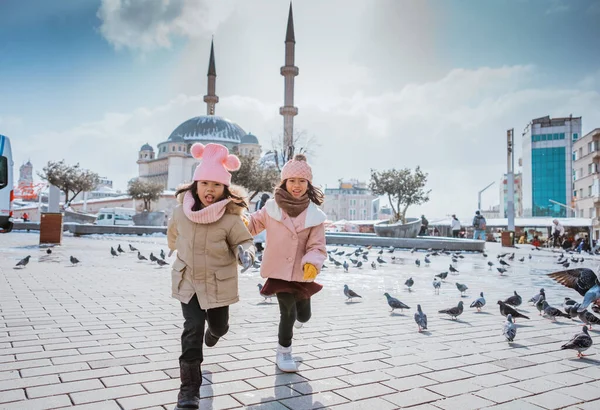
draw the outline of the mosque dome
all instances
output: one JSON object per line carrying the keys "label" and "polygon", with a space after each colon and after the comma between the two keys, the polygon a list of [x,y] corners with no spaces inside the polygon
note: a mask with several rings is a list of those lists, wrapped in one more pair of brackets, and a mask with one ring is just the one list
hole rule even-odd
{"label": "mosque dome", "polygon": [[179,125],[171,134],[168,139],[169,142],[181,141],[181,138],[187,142],[192,142],[211,143],[209,142],[220,143],[239,144],[242,138],[248,134],[237,124],[225,118],[217,116],[209,116],[205,115],[192,118]]}
{"label": "mosque dome", "polygon": [[145,151],[145,150],[149,151],[153,151],[153,147],[147,143],[145,144],[141,147],[140,151]]}
{"label": "mosque dome", "polygon": [[241,138],[241,144],[254,144],[259,145],[259,142],[256,136],[250,133],[248,133]]}

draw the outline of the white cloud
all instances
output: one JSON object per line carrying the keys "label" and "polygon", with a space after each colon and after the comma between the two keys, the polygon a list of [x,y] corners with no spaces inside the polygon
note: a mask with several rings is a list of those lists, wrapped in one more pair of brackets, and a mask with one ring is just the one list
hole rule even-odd
{"label": "white cloud", "polygon": [[102,21],[99,32],[117,49],[125,48],[147,50],[170,47],[174,37],[196,37],[213,33],[220,24],[226,20],[233,10],[234,0],[209,1],[205,0],[103,0],[96,16]]}
{"label": "white cloud", "polygon": [[567,0],[551,0],[550,3],[550,7],[546,10],[546,14],[553,14],[564,13],[570,10],[570,5],[569,5]]}
{"label": "white cloud", "polygon": [[[563,116],[571,114],[583,117],[585,132],[600,125],[600,114],[596,109],[600,104],[599,84],[595,88],[576,86],[569,88],[539,88],[530,86],[541,73],[533,66],[512,66],[508,67],[453,70],[437,81],[410,85],[378,95],[366,95],[360,91],[345,98],[337,96],[334,105],[330,100],[312,99],[308,94],[296,101],[301,113],[295,119],[296,130],[304,130],[319,141],[315,156],[311,158],[317,183],[333,185],[340,178],[357,178],[368,180],[370,168],[380,169],[421,166],[429,175],[429,187],[433,190],[430,203],[409,212],[440,216],[451,213],[468,218],[476,207],[477,191],[493,181],[498,181],[505,170],[505,130],[514,127],[518,136],[523,128],[531,119],[546,115]],[[139,147],[147,142],[154,146],[167,138],[173,129],[186,119],[205,112],[202,95],[188,96],[180,95],[162,106],[140,108],[130,113],[110,113],[97,122],[82,124],[61,132],[46,132],[28,137],[19,151],[24,158],[30,156],[38,169],[50,159],[65,159],[72,163],[79,161],[84,166],[115,180],[118,187],[124,188],[127,180],[137,175],[136,159]],[[259,137],[264,149],[270,148],[272,138],[281,135],[282,120],[278,112],[280,101],[266,102],[246,96],[222,96],[216,112],[228,117]],[[484,208],[498,201],[498,188],[492,187],[484,199]],[[520,151],[520,142],[517,137],[517,155]]]}

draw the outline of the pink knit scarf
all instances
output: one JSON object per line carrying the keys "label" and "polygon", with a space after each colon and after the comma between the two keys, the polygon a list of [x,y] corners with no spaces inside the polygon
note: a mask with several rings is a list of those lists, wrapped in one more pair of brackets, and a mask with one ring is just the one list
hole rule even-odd
{"label": "pink knit scarf", "polygon": [[183,210],[188,219],[193,222],[203,224],[209,224],[218,221],[224,214],[227,206],[231,199],[224,199],[206,207],[198,211],[192,211],[195,201],[190,191],[185,193],[183,203]]}

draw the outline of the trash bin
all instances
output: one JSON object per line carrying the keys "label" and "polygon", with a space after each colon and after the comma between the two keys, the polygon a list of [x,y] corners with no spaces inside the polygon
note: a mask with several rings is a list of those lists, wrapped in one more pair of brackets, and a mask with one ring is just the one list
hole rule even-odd
{"label": "trash bin", "polygon": [[63,223],[63,215],[60,213],[42,213],[41,217],[40,226],[40,244],[60,244],[62,240]]}
{"label": "trash bin", "polygon": [[503,231],[501,235],[501,243],[503,247],[513,247],[514,245],[514,231]]}

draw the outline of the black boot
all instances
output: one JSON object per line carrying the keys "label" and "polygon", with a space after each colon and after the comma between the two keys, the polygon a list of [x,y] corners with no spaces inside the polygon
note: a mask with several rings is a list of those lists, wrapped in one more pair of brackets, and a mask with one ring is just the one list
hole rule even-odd
{"label": "black boot", "polygon": [[220,338],[213,335],[208,328],[207,328],[205,332],[204,339],[205,343],[207,347],[212,347],[216,345],[216,344]]}
{"label": "black boot", "polygon": [[199,390],[202,383],[201,369],[201,365],[200,361],[191,362],[181,361],[180,359],[180,375],[181,383],[176,410],[185,409],[199,409]]}

